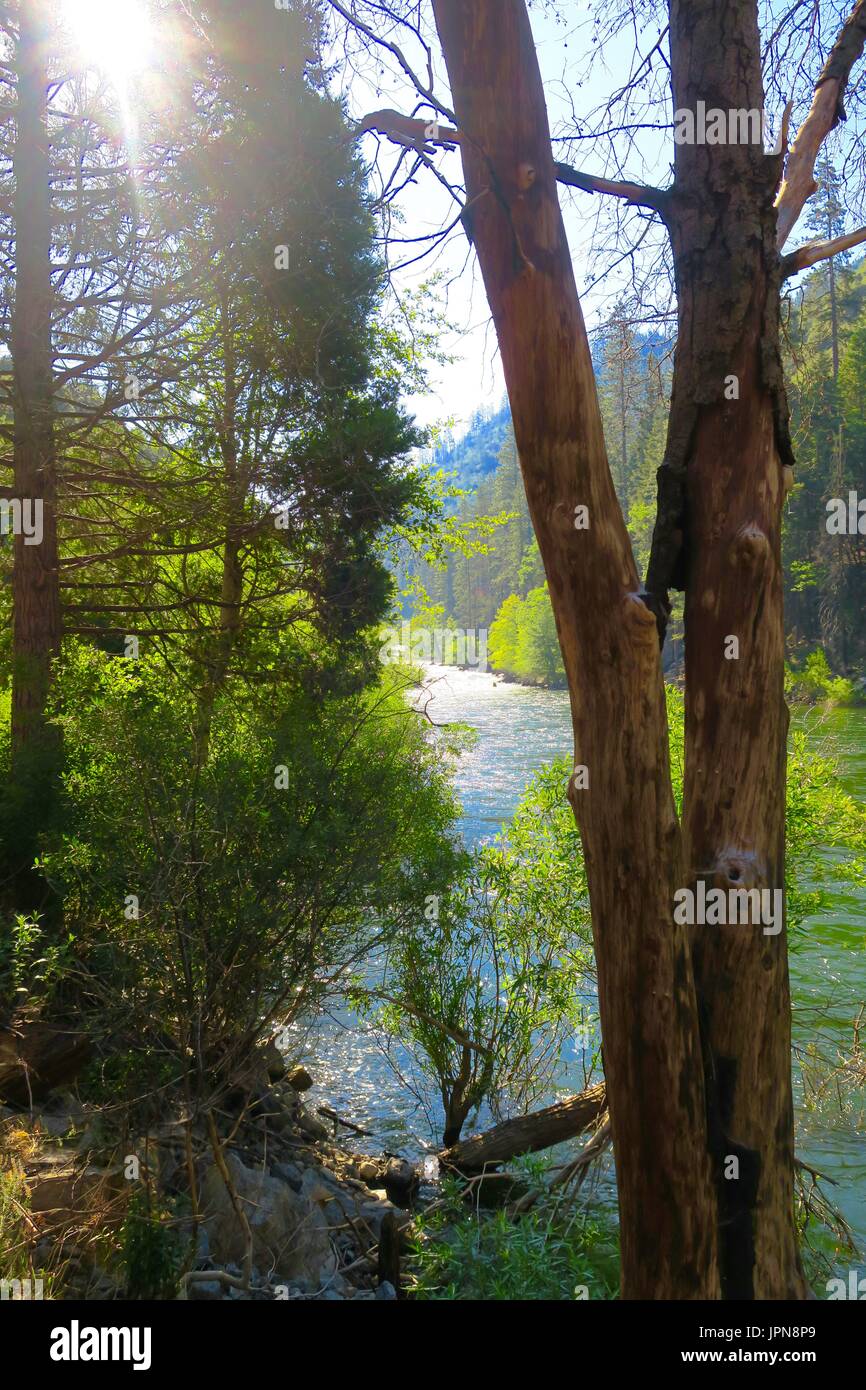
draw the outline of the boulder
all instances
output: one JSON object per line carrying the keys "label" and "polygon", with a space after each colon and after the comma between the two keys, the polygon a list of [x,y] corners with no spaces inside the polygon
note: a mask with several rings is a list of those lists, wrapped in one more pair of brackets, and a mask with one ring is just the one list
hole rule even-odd
{"label": "boulder", "polygon": [[[303,1192],[295,1192],[291,1186],[266,1172],[248,1168],[237,1155],[228,1153],[225,1160],[236,1192],[252,1231],[254,1263],[261,1269],[285,1279],[309,1278],[317,1281],[322,1270],[333,1262],[326,1221],[316,1204]],[[202,1187],[202,1203],[213,1258],[224,1265],[229,1263],[242,1264],[246,1253],[246,1238],[219,1170],[213,1164],[206,1173]]]}

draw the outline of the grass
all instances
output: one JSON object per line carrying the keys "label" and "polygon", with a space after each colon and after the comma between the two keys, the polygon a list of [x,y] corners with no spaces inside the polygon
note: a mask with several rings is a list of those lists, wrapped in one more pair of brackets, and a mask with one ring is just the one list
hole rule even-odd
{"label": "grass", "polygon": [[568,1197],[544,1195],[531,1210],[515,1218],[502,1209],[492,1212],[468,1207],[464,1184],[451,1178],[444,1183],[441,1203],[416,1222],[417,1233],[412,1260],[415,1279],[414,1297],[425,1301],[572,1301],[576,1299],[612,1299],[618,1296],[619,1278],[618,1235],[613,1217],[603,1210],[592,1213]]}

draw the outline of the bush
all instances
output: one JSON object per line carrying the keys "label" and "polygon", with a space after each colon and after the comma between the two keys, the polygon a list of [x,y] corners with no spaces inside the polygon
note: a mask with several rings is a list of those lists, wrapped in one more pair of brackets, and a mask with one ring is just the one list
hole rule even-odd
{"label": "bush", "polygon": [[435,1213],[419,1219],[413,1253],[415,1280],[414,1297],[425,1300],[536,1300],[611,1299],[617,1296],[619,1284],[617,1228],[613,1216],[601,1211],[592,1216],[563,1197],[543,1195],[529,1213],[514,1219],[504,1209],[493,1213],[468,1209],[461,1183],[450,1179],[445,1188],[444,1203]]}
{"label": "bush", "polygon": [[820,648],[808,655],[801,671],[786,667],[786,694],[793,700],[808,703],[827,701],[835,705],[852,706],[863,702],[863,696],[852,681],[844,677],[833,677],[824,651]]}
{"label": "bush", "polygon": [[517,595],[510,595],[502,604],[491,626],[488,639],[490,663],[494,669],[503,671],[522,680],[539,682],[545,685],[556,686],[564,684],[565,676],[554,617],[546,584],[533,589],[522,599]]}
{"label": "bush", "polygon": [[420,911],[429,883],[448,877],[455,854],[449,836],[456,809],[441,757],[428,742],[393,672],[378,690],[345,698],[317,699],[270,684],[252,693],[229,686],[216,702],[206,754],[201,753],[199,709],[188,683],[155,663],[129,662],[79,646],[70,652],[59,679],[66,758],[63,829],[43,858],[64,900],[66,925],[75,937],[74,999],[112,1040],[112,1084],[138,1088],[188,1083],[201,1090],[222,1086],[274,1020],[288,1024],[336,989],[343,972]]}
{"label": "bush", "polygon": [[166,1221],[167,1214],[153,1210],[143,1193],[135,1193],[130,1200],[120,1234],[121,1262],[125,1271],[127,1297],[136,1300],[164,1300],[176,1298],[183,1264],[184,1242],[178,1233]]}
{"label": "bush", "polygon": [[531,783],[509,829],[497,843],[476,853],[450,891],[432,904],[427,917],[396,935],[388,957],[383,989],[391,1001],[378,1020],[388,1034],[413,1050],[417,1073],[427,1077],[439,1094],[444,1112],[444,1145],[456,1143],[468,1115],[486,1100],[495,1113],[529,1110],[554,1084],[565,1044],[589,1021],[584,1000],[591,991],[593,967],[586,881],[573,816],[570,833],[556,825],[564,782],[558,771],[542,773]]}

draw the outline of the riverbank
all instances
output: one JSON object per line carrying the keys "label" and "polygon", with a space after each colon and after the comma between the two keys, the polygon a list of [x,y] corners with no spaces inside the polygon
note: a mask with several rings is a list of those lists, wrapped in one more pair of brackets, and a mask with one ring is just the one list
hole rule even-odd
{"label": "riverbank", "polygon": [[261,1074],[255,1089],[239,1092],[231,1112],[216,1116],[215,1125],[163,1113],[144,1133],[119,1135],[116,1108],[83,1104],[73,1092],[56,1092],[46,1102],[21,1110],[0,1106],[0,1149],[16,1163],[5,1163],[0,1186],[6,1276],[41,1282],[43,1296],[65,1299],[177,1298],[194,1301],[394,1300],[399,1295],[401,1258],[408,1245],[414,1207],[421,1198],[421,1176],[411,1164],[387,1154],[359,1154],[336,1136],[351,1133],[327,1107],[306,1103],[302,1094],[315,1084],[303,1067],[287,1071],[275,1048],[262,1055]]}

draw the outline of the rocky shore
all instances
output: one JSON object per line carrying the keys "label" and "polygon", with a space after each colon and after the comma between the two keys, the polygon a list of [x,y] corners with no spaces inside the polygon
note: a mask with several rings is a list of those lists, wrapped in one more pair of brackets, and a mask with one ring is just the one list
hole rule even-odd
{"label": "rocky shore", "polygon": [[189,1122],[185,1116],[164,1118],[134,1138],[106,1143],[109,1116],[63,1092],[27,1110],[0,1106],[0,1149],[5,1170],[13,1160],[27,1192],[23,1204],[33,1267],[57,1270],[55,1298],[97,1300],[129,1298],[127,1268],[110,1253],[111,1238],[125,1221],[135,1192],[185,1215],[170,1219],[171,1236],[185,1251],[173,1296],[191,1300],[392,1300],[401,1295],[401,1260],[408,1243],[422,1176],[410,1162],[388,1154],[376,1157],[354,1153],[337,1135],[352,1126],[307,1101],[313,1080],[302,1067],[288,1073],[276,1049],[262,1056],[259,1077],[246,1079],[215,1120]]}

